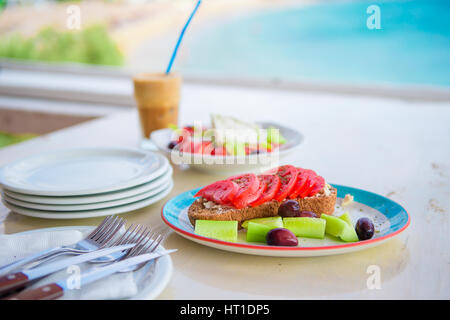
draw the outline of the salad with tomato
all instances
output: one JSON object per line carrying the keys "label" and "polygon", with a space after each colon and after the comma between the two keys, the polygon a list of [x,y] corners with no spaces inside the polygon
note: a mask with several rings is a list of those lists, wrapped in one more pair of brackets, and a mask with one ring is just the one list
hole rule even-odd
{"label": "salad with tomato", "polygon": [[174,125],[169,126],[173,133],[172,138],[168,145],[168,149],[178,151],[181,153],[187,153],[218,156],[243,156],[262,153],[271,153],[279,149],[279,147],[287,142],[285,138],[281,135],[280,130],[274,127],[266,128],[262,128],[258,125],[253,123],[244,122],[235,118],[216,115],[211,115],[212,127],[203,127],[185,126],[180,128]]}

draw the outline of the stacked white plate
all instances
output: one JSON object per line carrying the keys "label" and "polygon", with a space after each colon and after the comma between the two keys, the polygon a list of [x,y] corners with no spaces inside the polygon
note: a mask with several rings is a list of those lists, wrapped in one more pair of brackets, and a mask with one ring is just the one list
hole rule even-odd
{"label": "stacked white plate", "polygon": [[54,219],[65,219],[86,218],[123,213],[148,206],[166,197],[173,188],[172,169],[167,159],[160,154],[136,149],[120,148],[86,148],[84,149],[74,149],[40,154],[14,162],[0,169],[1,198],[4,205],[16,213],[36,217]]}

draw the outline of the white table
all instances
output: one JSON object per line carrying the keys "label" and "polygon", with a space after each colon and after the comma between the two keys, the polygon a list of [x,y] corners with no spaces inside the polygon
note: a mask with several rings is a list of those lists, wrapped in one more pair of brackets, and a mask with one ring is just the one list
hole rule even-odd
{"label": "white table", "polygon": [[[450,177],[450,108],[449,102],[418,102],[366,97],[358,97],[284,91],[185,84],[181,108],[181,124],[197,120],[208,121],[209,112],[233,114],[245,119],[276,121],[299,129],[306,137],[304,145],[285,162],[316,170],[330,182],[366,189],[389,197],[403,205],[411,216],[411,225],[401,236],[375,248],[350,254],[315,258],[272,258],[230,253],[199,245],[172,233],[167,239],[166,247],[180,249],[173,257],[174,271],[172,280],[161,295],[160,299],[277,299],[328,298],[345,299],[450,298],[450,256],[449,243]],[[17,145],[0,149],[0,165],[16,159],[43,151],[76,146],[138,146],[139,131],[136,112],[129,110],[63,130]],[[161,225],[160,209],[165,200],[181,192],[215,180],[220,176],[209,176],[189,170],[181,171],[177,169],[175,173],[175,188],[167,198],[152,206],[123,215],[131,222]],[[67,225],[94,225],[102,218],[66,221],[31,218],[10,213],[4,222],[4,233],[10,233],[37,228]],[[380,266],[381,290],[368,290],[366,283],[368,277],[367,268],[372,265]]]}

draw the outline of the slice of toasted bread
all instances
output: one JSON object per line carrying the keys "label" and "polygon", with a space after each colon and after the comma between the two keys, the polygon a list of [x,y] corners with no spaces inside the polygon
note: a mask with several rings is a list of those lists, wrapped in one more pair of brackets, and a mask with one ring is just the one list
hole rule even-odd
{"label": "slice of toasted bread", "polygon": [[[195,226],[195,220],[231,220],[238,221],[239,228],[241,228],[241,224],[246,220],[257,218],[277,216],[278,214],[278,209],[281,203],[275,200],[264,203],[256,207],[247,207],[239,209],[229,206],[219,205],[199,197],[188,209],[188,216],[192,225]],[[316,212],[319,215],[323,213],[331,215],[334,211],[337,195],[337,191],[334,187],[329,189],[329,194],[325,194],[324,189],[312,197],[300,198],[295,199],[299,204],[301,210]]]}

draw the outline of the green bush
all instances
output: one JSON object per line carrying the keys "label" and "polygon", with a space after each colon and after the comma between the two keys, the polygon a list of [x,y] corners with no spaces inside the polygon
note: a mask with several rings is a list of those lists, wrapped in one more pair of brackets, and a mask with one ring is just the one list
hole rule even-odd
{"label": "green bush", "polygon": [[22,142],[28,140],[37,136],[38,135],[32,134],[12,134],[0,131],[0,148],[10,145]]}
{"label": "green bush", "polygon": [[52,27],[47,27],[31,38],[26,38],[18,34],[14,34],[0,38],[0,56],[10,58],[56,62],[76,62],[90,64],[112,65],[117,66],[123,64],[123,57],[116,45],[109,36],[105,27],[100,25],[96,25],[84,29],[80,31],[59,31]]}

